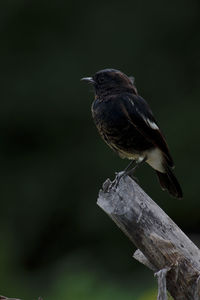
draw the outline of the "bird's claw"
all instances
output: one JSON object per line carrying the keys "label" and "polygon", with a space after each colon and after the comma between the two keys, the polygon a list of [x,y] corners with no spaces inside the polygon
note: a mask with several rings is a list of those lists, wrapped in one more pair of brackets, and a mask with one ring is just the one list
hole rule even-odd
{"label": "bird's claw", "polygon": [[115,178],[109,185],[108,181],[107,184],[105,188],[103,189],[107,192],[110,192],[112,190],[116,191],[117,188],[121,179],[125,176],[127,175],[131,177],[136,183],[139,183],[139,181],[137,177],[133,176],[133,174],[127,174],[126,171],[121,171],[123,172],[115,172],[116,177]]}
{"label": "bird's claw", "polygon": [[116,173],[116,178],[111,182],[108,188],[108,191],[111,191],[112,189],[116,190],[122,177],[126,174],[125,173],[124,171],[122,172],[116,172],[115,175]]}

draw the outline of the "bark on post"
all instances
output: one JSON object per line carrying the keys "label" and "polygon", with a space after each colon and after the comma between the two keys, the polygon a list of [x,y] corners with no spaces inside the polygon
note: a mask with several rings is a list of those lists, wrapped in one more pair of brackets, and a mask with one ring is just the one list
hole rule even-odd
{"label": "bark on post", "polygon": [[154,271],[158,279],[158,300],[167,300],[166,288],[175,300],[200,300],[200,250],[194,244],[169,217],[130,177],[126,176],[121,179],[117,188],[107,189],[111,182],[108,178],[99,193],[97,204],[106,212],[117,225],[130,239],[138,249],[135,253],[133,257]]}

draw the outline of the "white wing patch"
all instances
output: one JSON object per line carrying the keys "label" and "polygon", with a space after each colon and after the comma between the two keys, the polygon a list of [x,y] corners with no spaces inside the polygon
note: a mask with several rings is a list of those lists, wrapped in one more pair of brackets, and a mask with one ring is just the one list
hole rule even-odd
{"label": "white wing patch", "polygon": [[155,130],[159,130],[159,128],[156,123],[152,121],[148,118],[146,118],[136,107],[137,112],[138,112],[145,122],[151,129]]}
{"label": "white wing patch", "polygon": [[156,123],[147,118],[146,119],[144,115],[142,115],[143,119],[145,122],[151,129],[155,130],[159,130],[159,128]]}
{"label": "white wing patch", "polygon": [[129,98],[129,100],[133,107],[135,105],[133,101],[131,101],[133,100]]}
{"label": "white wing patch", "polygon": [[147,118],[147,123],[151,128],[155,130],[159,130],[159,128],[156,124],[156,123],[151,121],[148,119]]}

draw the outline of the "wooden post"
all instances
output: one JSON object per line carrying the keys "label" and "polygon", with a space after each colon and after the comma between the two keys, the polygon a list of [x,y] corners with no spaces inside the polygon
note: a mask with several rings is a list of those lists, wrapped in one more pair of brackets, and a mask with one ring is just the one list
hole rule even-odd
{"label": "wooden post", "polygon": [[200,250],[194,244],[169,217],[139,186],[137,183],[128,176],[124,176],[120,181],[116,189],[113,187],[110,188],[111,180],[107,179],[99,193],[97,204],[106,212],[117,225],[129,238],[138,249],[134,254],[134,258],[154,271],[155,275],[158,279],[158,300],[167,300],[167,289],[175,300],[200,300]]}

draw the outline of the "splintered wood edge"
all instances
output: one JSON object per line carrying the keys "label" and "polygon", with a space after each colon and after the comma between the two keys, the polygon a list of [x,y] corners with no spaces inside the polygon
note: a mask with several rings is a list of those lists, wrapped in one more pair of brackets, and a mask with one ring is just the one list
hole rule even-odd
{"label": "splintered wood edge", "polygon": [[133,258],[137,260],[137,261],[141,263],[150,269],[155,272],[157,271],[156,267],[152,264],[151,264],[144,254],[138,249],[134,252],[133,257]]}

